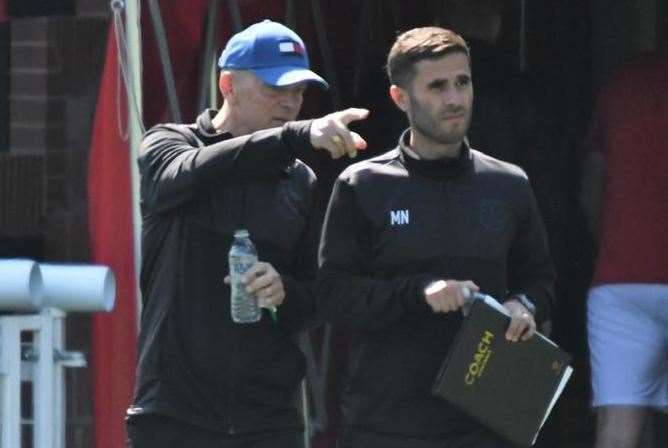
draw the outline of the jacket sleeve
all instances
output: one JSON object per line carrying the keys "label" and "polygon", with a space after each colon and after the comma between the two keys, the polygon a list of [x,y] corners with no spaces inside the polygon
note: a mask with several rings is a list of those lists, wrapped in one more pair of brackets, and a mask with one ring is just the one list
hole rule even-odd
{"label": "jacket sleeve", "polygon": [[554,288],[555,274],[549,250],[546,233],[535,198],[527,180],[523,202],[525,206],[521,221],[510,249],[508,263],[508,279],[509,295],[516,294],[524,294],[536,305],[536,323],[541,323],[549,319],[555,304],[555,295]]}
{"label": "jacket sleeve", "polygon": [[207,146],[201,146],[187,126],[160,125],[153,128],[145,136],[141,144],[138,161],[141,178],[142,207],[152,212],[163,212],[178,206],[189,200],[197,191],[199,186],[214,179],[220,179],[233,173],[237,176],[270,174],[277,170],[283,169],[289,160],[295,157],[296,149],[306,146],[311,147],[308,137],[311,121],[289,122],[282,127],[259,131],[249,135],[229,139]]}
{"label": "jacket sleeve", "polygon": [[408,313],[428,313],[430,309],[423,297],[424,287],[438,276],[430,274],[421,274],[389,279],[374,278],[368,270],[371,256],[366,223],[353,189],[345,179],[339,178],[334,186],[325,218],[319,252],[319,260],[320,268],[316,287],[318,314],[325,321],[343,322],[365,331],[380,330],[398,321]]}

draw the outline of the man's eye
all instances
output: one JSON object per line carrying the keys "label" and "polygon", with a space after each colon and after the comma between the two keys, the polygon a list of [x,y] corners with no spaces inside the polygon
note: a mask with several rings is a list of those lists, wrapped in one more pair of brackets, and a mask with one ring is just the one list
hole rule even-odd
{"label": "man's eye", "polygon": [[464,78],[457,80],[457,86],[462,87],[464,87],[470,84],[470,79],[468,78]]}

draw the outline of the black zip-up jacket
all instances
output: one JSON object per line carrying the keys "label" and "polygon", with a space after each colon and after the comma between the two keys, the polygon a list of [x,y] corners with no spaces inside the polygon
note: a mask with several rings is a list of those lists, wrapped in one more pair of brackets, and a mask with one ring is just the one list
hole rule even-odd
{"label": "black zip-up jacket", "polygon": [[347,381],[343,393],[343,421],[346,431],[365,431],[401,437],[446,439],[454,434],[480,429],[477,425],[445,402],[430,396],[430,390],[461,321],[461,313],[434,314],[425,300],[423,290],[428,283],[438,278],[472,280],[485,292],[503,300],[509,293],[524,293],[537,305],[537,320],[542,321],[549,315],[552,304],[554,275],[542,222],[526,174],[516,166],[497,160],[463,145],[458,159],[428,161],[415,159],[405,153],[406,131],[397,148],[377,157],[350,166],[337,178],[325,219],[320,247],[320,269],[317,286],[318,309],[323,319],[348,323],[354,330]]}
{"label": "black zip-up jacket", "polygon": [[[294,342],[294,334],[314,317],[315,305],[312,293],[316,267],[318,231],[314,207],[314,173],[294,156],[299,149],[312,149],[309,140],[310,121],[298,122],[236,138],[215,132],[211,120],[217,111],[207,110],[191,125],[159,125],[150,130],[143,140],[139,155],[143,224],[141,286],[143,305],[135,401],[128,411],[129,415],[153,413],[167,415],[193,424],[229,434],[273,430],[299,429],[302,425],[295,396],[306,369],[304,358]],[[227,256],[234,231],[246,227],[258,251],[259,259],[271,263],[281,275],[286,295],[275,323],[266,313],[257,324],[234,324],[230,316],[230,288],[222,282],[228,271]]]}

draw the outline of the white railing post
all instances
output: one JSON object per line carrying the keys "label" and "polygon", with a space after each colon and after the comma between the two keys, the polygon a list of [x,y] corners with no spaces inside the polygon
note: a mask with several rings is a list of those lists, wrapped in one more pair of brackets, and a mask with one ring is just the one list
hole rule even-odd
{"label": "white railing post", "polygon": [[[33,448],[65,448],[65,400],[64,367],[79,367],[85,365],[82,354],[63,351],[65,313],[55,308],[45,308],[38,314],[0,316],[0,442],[2,447],[21,447],[23,426],[33,424]],[[32,420],[22,420],[22,382],[32,383]],[[28,346],[22,347],[21,337],[23,332],[32,333],[32,343]]]}
{"label": "white railing post", "polygon": [[16,321],[3,316],[0,320],[0,399],[1,403],[0,420],[0,445],[4,447],[20,447],[21,421],[20,409],[21,401],[21,376],[20,365],[21,361],[20,330]]}
{"label": "white railing post", "polygon": [[[36,357],[32,360],[32,378],[26,379],[33,382],[33,400],[32,404],[34,421],[33,430],[34,444],[35,448],[46,448],[53,445],[53,429],[55,422],[53,422],[54,399],[53,380],[54,371],[53,328],[53,322],[48,314],[25,316],[26,322],[35,324],[24,330],[33,330],[33,344]],[[23,363],[31,362],[24,359]]]}
{"label": "white railing post", "polygon": [[[115,298],[115,279],[110,269],[104,266],[37,264],[31,260],[17,259],[0,260],[0,314],[0,339],[0,448],[61,448],[65,448],[65,424],[66,418],[64,368],[69,367],[82,367],[87,364],[82,353],[64,351],[64,330],[66,311],[103,312],[112,310]],[[24,404],[26,386],[31,387],[32,402]],[[31,438],[22,433],[28,427],[31,431]],[[32,445],[28,447],[23,441],[32,439]]]}

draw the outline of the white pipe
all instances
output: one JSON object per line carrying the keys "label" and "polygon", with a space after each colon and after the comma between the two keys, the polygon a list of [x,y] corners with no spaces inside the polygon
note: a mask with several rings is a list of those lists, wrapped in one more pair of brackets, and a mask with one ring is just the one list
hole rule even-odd
{"label": "white pipe", "polygon": [[22,259],[2,259],[0,262],[0,310],[22,310],[29,309],[36,310],[42,305],[43,297],[43,284],[41,272],[37,263],[32,260]]}
{"label": "white pipe", "polygon": [[116,282],[112,271],[107,266],[40,264],[44,286],[44,298],[43,307],[52,307],[68,312],[108,312],[112,310],[115,302]]}

